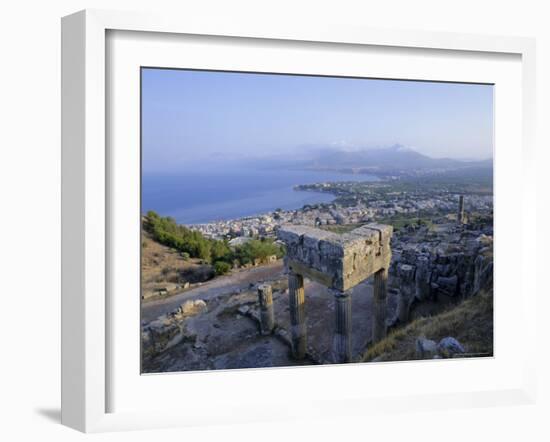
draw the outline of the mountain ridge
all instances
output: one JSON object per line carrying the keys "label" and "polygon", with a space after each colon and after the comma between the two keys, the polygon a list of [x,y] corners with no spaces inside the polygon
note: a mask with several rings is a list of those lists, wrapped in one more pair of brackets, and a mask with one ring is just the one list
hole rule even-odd
{"label": "mountain ridge", "polygon": [[355,170],[388,171],[392,170],[399,171],[447,169],[476,168],[492,168],[492,159],[470,161],[447,158],[433,158],[401,145],[394,145],[389,147],[385,147],[354,150],[347,150],[330,147],[318,149],[316,155],[305,165],[306,169],[317,170],[342,170],[346,169]]}

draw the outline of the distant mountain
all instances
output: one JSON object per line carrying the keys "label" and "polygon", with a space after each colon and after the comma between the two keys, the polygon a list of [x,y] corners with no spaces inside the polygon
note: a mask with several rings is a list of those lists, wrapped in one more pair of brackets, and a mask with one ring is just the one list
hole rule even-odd
{"label": "distant mountain", "polygon": [[409,171],[448,170],[474,167],[479,168],[489,168],[493,166],[491,160],[475,161],[463,161],[446,158],[432,158],[400,145],[395,145],[390,147],[358,150],[345,150],[333,148],[319,149],[313,156],[305,168],[320,170],[337,170],[360,173],[375,172]]}

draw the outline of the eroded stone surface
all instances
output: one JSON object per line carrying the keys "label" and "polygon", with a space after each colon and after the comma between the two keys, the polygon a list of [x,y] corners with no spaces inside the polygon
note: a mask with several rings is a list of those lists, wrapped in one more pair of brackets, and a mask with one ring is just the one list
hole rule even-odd
{"label": "eroded stone surface", "polygon": [[392,226],[377,224],[369,224],[344,234],[338,234],[307,226],[298,226],[290,225],[281,227],[278,232],[278,238],[284,242],[287,248],[286,265],[290,271],[307,276],[328,287],[343,291],[350,289],[381,269],[388,268],[391,258],[390,242],[392,234]]}
{"label": "eroded stone surface", "polygon": [[412,301],[410,291],[417,301],[437,301],[441,296],[467,298],[492,285],[493,269],[493,240],[491,236],[482,235],[471,238],[469,233],[454,234],[450,232],[442,235],[435,241],[423,240],[422,247],[418,247],[418,240],[409,244],[402,242],[398,235],[393,242],[394,247],[390,272],[397,276],[395,282],[403,297]]}
{"label": "eroded stone surface", "polygon": [[186,301],[174,311],[160,316],[155,320],[148,323],[141,328],[142,344],[143,356],[149,357],[162,352],[178,344],[186,339],[193,340],[195,337],[187,332],[185,320],[190,317],[207,312],[207,304],[200,299]]}
{"label": "eroded stone surface", "polygon": [[437,355],[437,349],[438,349],[436,341],[431,340],[421,337],[416,340],[416,354],[417,358],[422,359],[431,359]]}
{"label": "eroded stone surface", "polygon": [[397,275],[399,283],[399,292],[398,315],[399,323],[404,324],[408,322],[411,305],[414,299],[415,291],[415,274],[416,268],[412,265],[402,263],[397,266]]}
{"label": "eroded stone surface", "polygon": [[444,358],[448,358],[452,357],[457,354],[465,353],[465,350],[458,340],[453,337],[445,337],[438,343],[437,347],[438,351]]}

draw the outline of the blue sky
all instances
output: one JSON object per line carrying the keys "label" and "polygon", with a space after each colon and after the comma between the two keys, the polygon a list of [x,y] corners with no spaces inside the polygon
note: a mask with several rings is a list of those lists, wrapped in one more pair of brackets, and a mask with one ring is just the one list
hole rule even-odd
{"label": "blue sky", "polygon": [[153,69],[142,69],[142,133],[143,171],[152,173],[176,171],[197,162],[260,157],[274,155],[305,155],[312,146],[332,146],[350,150],[401,144],[433,157],[483,159],[492,157],[493,123],[493,86],[483,85],[261,74]]}

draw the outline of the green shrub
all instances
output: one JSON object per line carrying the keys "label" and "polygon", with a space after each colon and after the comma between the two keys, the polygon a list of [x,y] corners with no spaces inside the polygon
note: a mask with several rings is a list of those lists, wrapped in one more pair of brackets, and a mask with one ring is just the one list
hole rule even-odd
{"label": "green shrub", "polygon": [[[280,258],[284,255],[284,249],[272,240],[268,239],[257,240],[253,239],[238,247],[233,251],[226,240],[219,240],[206,238],[199,232],[177,224],[172,217],[161,217],[153,211],[149,211],[143,221],[143,229],[150,233],[154,240],[179,252],[183,259],[196,258],[207,263],[224,263],[219,265],[220,271],[229,271],[235,259],[242,265],[253,263],[257,259],[264,261],[270,256],[274,255]],[[216,269],[216,274],[220,274]]]}
{"label": "green shrub", "polygon": [[227,262],[221,261],[216,261],[214,264],[214,268],[216,275],[222,275],[227,273],[230,271],[231,267]]}
{"label": "green shrub", "polygon": [[161,217],[153,211],[149,211],[146,216],[143,225],[144,229],[151,234],[156,241],[180,252],[185,260],[185,252],[188,257],[199,258],[209,262],[222,258],[231,253],[228,244],[224,241],[205,238],[200,232],[192,230],[184,226],[177,224],[173,218],[169,217]]}

